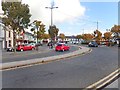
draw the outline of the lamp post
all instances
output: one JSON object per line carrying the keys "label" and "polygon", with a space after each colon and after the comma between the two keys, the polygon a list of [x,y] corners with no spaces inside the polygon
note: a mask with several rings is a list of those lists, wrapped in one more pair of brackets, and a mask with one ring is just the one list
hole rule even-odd
{"label": "lamp post", "polygon": [[[57,8],[59,7],[54,7],[54,2],[52,2],[51,5],[51,7],[44,7],[51,10],[51,27],[48,28],[52,28],[53,24],[53,9]],[[56,39],[56,34],[55,37]],[[52,41],[52,38],[51,39]]]}
{"label": "lamp post", "polygon": [[53,26],[53,9],[57,8],[59,7],[54,7],[54,3],[55,2],[51,3],[51,7],[44,7],[51,10],[51,26]]}

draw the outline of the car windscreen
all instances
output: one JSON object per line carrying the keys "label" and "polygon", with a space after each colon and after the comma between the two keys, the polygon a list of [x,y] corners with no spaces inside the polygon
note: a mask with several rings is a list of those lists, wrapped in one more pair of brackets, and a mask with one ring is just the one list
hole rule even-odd
{"label": "car windscreen", "polygon": [[62,44],[57,44],[57,46],[62,46]]}
{"label": "car windscreen", "polygon": [[98,44],[96,42],[92,42],[92,44]]}

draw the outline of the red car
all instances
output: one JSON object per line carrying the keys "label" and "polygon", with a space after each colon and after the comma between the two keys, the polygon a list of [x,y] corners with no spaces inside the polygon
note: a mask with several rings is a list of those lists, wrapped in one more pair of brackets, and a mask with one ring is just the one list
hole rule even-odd
{"label": "red car", "polygon": [[18,45],[16,49],[18,51],[23,51],[30,50],[34,50],[35,48],[35,46],[29,45]]}
{"label": "red car", "polygon": [[57,44],[57,46],[55,48],[56,51],[66,51],[70,49],[71,48],[67,45],[63,43],[61,43]]}

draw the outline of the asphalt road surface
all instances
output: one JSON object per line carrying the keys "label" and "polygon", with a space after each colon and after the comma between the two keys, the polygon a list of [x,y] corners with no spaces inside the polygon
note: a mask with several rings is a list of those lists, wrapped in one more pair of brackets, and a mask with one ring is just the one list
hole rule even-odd
{"label": "asphalt road surface", "polygon": [[85,55],[67,59],[61,60],[54,62],[38,65],[29,67],[11,70],[5,71],[2,72],[2,80],[3,88],[82,88],[86,87],[95,82],[103,78],[118,68],[118,48],[116,47],[100,47],[96,48],[91,48],[94,50],[90,53]]}
{"label": "asphalt road surface", "polygon": [[[63,51],[65,52],[60,51],[62,52],[57,52],[53,49],[47,52],[42,53],[42,51],[39,53],[36,52],[32,54],[29,52],[33,52],[35,51],[31,51],[17,52],[21,54],[20,55],[19,54],[17,55],[12,55],[12,54],[7,56],[7,55],[4,54],[2,58],[2,63],[9,62],[20,61],[32,59],[39,58],[52,56],[57,55],[69,53],[74,51],[78,49],[78,47],[72,46],[71,47],[69,51]],[[26,53],[30,53],[31,54],[26,54]],[[46,47],[46,48],[50,49],[47,47]],[[9,53],[8,51],[7,53]],[[24,53],[22,54],[20,53]],[[10,53],[11,53],[11,52],[10,51]]]}

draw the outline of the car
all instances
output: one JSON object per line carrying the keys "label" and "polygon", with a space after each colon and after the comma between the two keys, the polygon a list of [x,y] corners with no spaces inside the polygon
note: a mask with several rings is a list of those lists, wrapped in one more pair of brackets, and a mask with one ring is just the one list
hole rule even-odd
{"label": "car", "polygon": [[18,45],[16,49],[18,51],[23,51],[32,50],[36,49],[34,48],[36,47],[28,44],[26,45]]}
{"label": "car", "polygon": [[93,41],[92,41],[87,45],[90,47],[98,47],[98,46],[97,42]]}
{"label": "car", "polygon": [[55,51],[66,51],[70,49],[70,48],[67,44],[63,43],[58,43],[55,48]]}
{"label": "car", "polygon": [[100,45],[106,45],[106,42],[101,42]]}
{"label": "car", "polygon": [[30,43],[27,45],[36,46],[36,44],[34,43]]}
{"label": "car", "polygon": [[39,42],[34,45],[36,46],[42,46],[43,44]]}
{"label": "car", "polygon": [[13,52],[14,50],[14,48],[12,47],[10,47],[6,49],[8,53],[9,52]]}
{"label": "car", "polygon": [[78,41],[74,41],[73,44],[79,44],[79,42]]}

